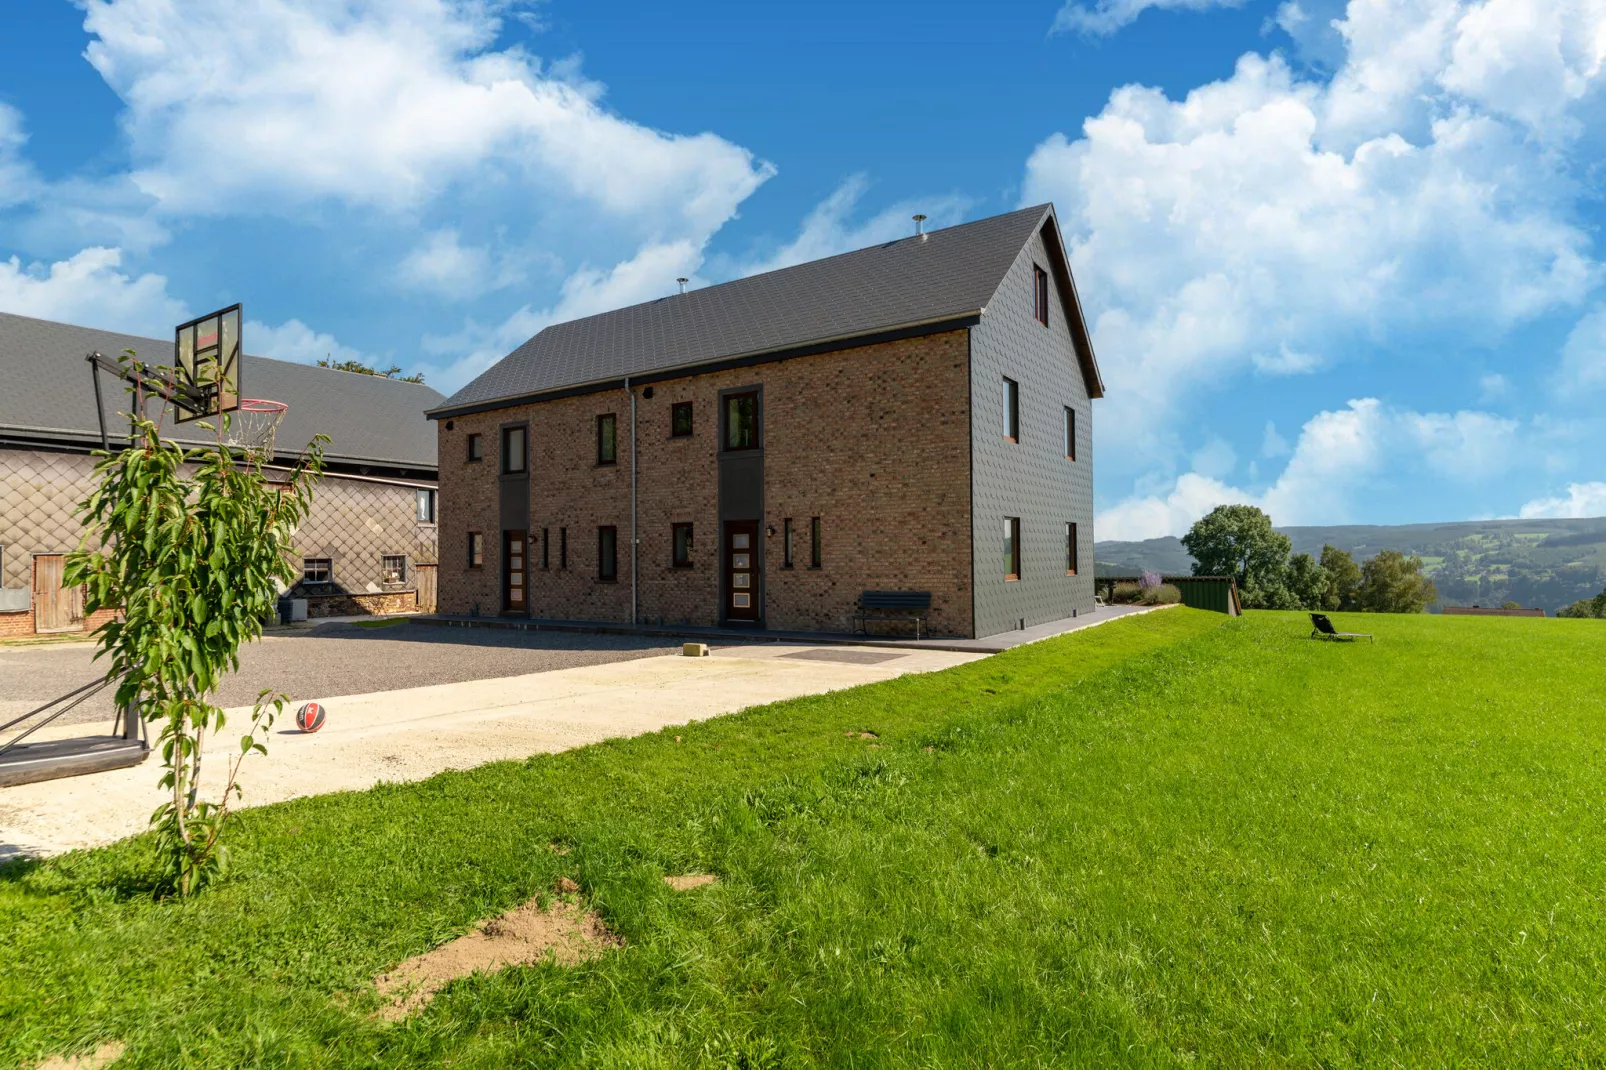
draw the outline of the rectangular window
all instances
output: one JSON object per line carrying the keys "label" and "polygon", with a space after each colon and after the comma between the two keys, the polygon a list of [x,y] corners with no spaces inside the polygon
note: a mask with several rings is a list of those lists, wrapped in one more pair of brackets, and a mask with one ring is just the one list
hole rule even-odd
{"label": "rectangular window", "polygon": [[1049,323],[1049,298],[1048,275],[1041,267],[1034,265],[1035,318],[1046,327]]}
{"label": "rectangular window", "polygon": [[822,548],[821,517],[812,517],[811,522],[811,550],[810,567],[817,569],[822,567],[823,553]]}
{"label": "rectangular window", "polygon": [[1075,410],[1067,405],[1065,409],[1064,445],[1066,457],[1072,461],[1076,460],[1076,429]]}
{"label": "rectangular window", "polygon": [[612,465],[617,463],[617,416],[611,413],[598,416],[596,422],[596,435],[597,465]]}
{"label": "rectangular window", "polygon": [[599,581],[610,582],[617,580],[617,528],[613,526],[603,526],[598,528],[598,570],[597,577]]}
{"label": "rectangular window", "polygon": [[1066,527],[1066,570],[1068,575],[1076,575],[1078,568],[1077,537],[1077,524],[1067,522]]}
{"label": "rectangular window", "polygon": [[407,567],[405,555],[381,555],[381,575],[383,583],[394,584],[406,583]]}
{"label": "rectangular window", "polygon": [[783,521],[783,567],[789,569],[794,567],[795,561],[795,536],[793,520],[786,517]]}
{"label": "rectangular window", "polygon": [[466,458],[468,462],[480,462],[483,458],[482,436],[477,433],[467,434],[467,453]]}
{"label": "rectangular window", "polygon": [[502,473],[513,474],[525,472],[527,467],[526,450],[526,428],[521,426],[502,429]]}
{"label": "rectangular window", "polygon": [[693,523],[673,523],[672,528],[672,566],[678,568],[688,568],[692,566],[693,535]]}
{"label": "rectangular window", "polygon": [[310,584],[325,584],[331,582],[332,570],[332,561],[328,558],[304,558],[303,565],[303,582]]}
{"label": "rectangular window", "polygon": [[416,494],[417,519],[418,523],[436,523],[436,491],[428,489],[419,489]]}
{"label": "rectangular window", "polygon": [[472,532],[468,534],[467,556],[468,556],[468,568],[479,568],[483,566],[484,560],[484,537],[482,533]]}
{"label": "rectangular window", "polygon": [[725,449],[730,450],[740,450],[753,449],[759,447],[758,410],[758,396],[756,392],[729,395],[725,399]]}
{"label": "rectangular window", "polygon": [[688,401],[676,403],[672,406],[672,422],[671,433],[672,437],[685,437],[693,434],[693,403]]}
{"label": "rectangular window", "polygon": [[550,548],[549,532],[549,528],[543,528],[541,538],[541,568],[546,571],[550,566],[550,556],[549,552]]}
{"label": "rectangular window", "polygon": [[1020,579],[1020,518],[1006,517],[1004,521],[1004,550],[1005,581],[1014,581]]}
{"label": "rectangular window", "polygon": [[1019,441],[1019,405],[1018,386],[1017,382],[1005,376],[1003,380],[1004,429],[1004,437],[1008,440],[1014,442]]}
{"label": "rectangular window", "polygon": [[568,567],[567,542],[567,531],[566,527],[560,527],[560,549],[559,557],[560,559],[559,568],[565,571]]}

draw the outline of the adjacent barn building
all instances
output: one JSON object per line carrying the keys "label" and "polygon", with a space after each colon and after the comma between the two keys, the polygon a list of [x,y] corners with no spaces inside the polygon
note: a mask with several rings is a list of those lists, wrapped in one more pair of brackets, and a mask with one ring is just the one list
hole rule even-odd
{"label": "adjacent barn building", "polygon": [[1046,204],[548,327],[436,408],[442,490],[440,608],[445,613],[609,622],[670,623],[842,632],[853,629],[866,590],[930,594],[929,630],[942,636],[983,636],[1055,620],[1093,608],[1092,401],[1104,393],[1055,214]]}
{"label": "adjacent barn building", "polygon": [[[277,438],[278,462],[286,465],[317,432],[329,435],[327,476],[317,491],[312,513],[296,535],[303,574],[293,593],[308,600],[310,615],[384,613],[433,608],[437,501],[435,437],[423,411],[440,403],[443,397],[428,386],[245,355],[240,377],[244,394],[285,402],[289,407]],[[90,491],[100,431],[87,354],[95,350],[111,358],[131,349],[146,364],[173,364],[174,343],[0,313],[0,533],[0,637],[90,630],[100,622],[85,618],[81,591],[61,586],[63,555],[77,547],[83,531],[73,512]],[[113,449],[127,441],[128,398],[120,383],[103,376],[104,403]],[[199,445],[208,432],[187,423],[171,429],[178,438],[193,436]]]}

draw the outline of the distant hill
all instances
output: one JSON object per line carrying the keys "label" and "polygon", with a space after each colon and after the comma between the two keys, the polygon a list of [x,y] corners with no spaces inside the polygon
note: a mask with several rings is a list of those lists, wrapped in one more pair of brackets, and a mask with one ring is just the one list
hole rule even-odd
{"label": "distant hill", "polygon": [[[1318,556],[1325,543],[1350,551],[1358,563],[1387,548],[1422,557],[1445,605],[1498,605],[1508,599],[1553,612],[1579,599],[1597,595],[1606,584],[1606,518],[1544,520],[1500,520],[1388,526],[1364,525],[1278,528],[1291,538],[1294,551]],[[1193,561],[1177,538],[1169,537],[1133,542],[1104,541],[1094,544],[1097,574],[1125,574],[1148,569],[1168,574],[1190,573]]]}

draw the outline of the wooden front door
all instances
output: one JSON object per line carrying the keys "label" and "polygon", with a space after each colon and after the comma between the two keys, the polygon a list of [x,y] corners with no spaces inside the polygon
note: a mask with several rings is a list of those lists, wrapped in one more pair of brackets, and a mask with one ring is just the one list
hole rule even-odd
{"label": "wooden front door", "polygon": [[417,608],[423,612],[432,613],[436,611],[437,601],[437,564],[416,564],[415,569],[415,600]]}
{"label": "wooden front door", "polygon": [[62,582],[64,559],[62,555],[35,555],[32,599],[35,609],[35,631],[41,633],[81,631],[84,625],[82,588],[63,589]]}
{"label": "wooden front door", "polygon": [[503,532],[503,612],[512,615],[522,615],[528,611],[526,583],[527,579],[526,558],[527,545],[526,532],[522,530],[512,530]]}
{"label": "wooden front door", "polygon": [[760,619],[761,599],[758,550],[758,535],[759,523],[755,521],[728,521],[725,525],[725,583],[726,595],[725,618],[734,621],[756,621]]}

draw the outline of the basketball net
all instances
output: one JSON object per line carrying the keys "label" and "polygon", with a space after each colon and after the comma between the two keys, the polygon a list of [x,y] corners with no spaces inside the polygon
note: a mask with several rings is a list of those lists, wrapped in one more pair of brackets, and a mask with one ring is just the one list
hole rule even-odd
{"label": "basketball net", "polygon": [[287,410],[287,404],[264,399],[241,399],[238,408],[227,414],[226,425],[222,435],[223,441],[252,455],[260,461],[271,461],[274,456],[275,434]]}

